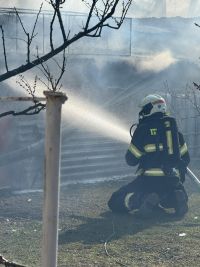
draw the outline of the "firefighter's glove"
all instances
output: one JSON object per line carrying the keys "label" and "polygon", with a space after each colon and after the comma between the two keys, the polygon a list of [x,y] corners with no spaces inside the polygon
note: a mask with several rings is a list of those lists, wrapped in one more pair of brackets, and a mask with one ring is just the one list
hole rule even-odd
{"label": "firefighter's glove", "polygon": [[178,168],[180,173],[180,179],[183,184],[185,181],[185,176],[187,172],[187,166],[183,160],[180,160]]}
{"label": "firefighter's glove", "polygon": [[182,160],[180,160],[178,168],[181,173],[186,174],[187,172],[187,167],[186,163]]}

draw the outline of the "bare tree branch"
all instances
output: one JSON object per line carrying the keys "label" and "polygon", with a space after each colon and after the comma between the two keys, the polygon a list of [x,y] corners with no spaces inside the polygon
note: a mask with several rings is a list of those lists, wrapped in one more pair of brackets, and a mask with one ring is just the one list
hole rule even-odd
{"label": "bare tree branch", "polygon": [[22,21],[20,16],[16,8],[14,7],[15,12],[18,18],[22,28],[25,34],[27,35],[27,32]]}
{"label": "bare tree branch", "polygon": [[34,82],[32,87],[30,84],[25,78],[23,75],[19,75],[19,80],[16,82],[24,89],[25,89],[32,98],[34,105],[33,105],[18,112],[12,110],[0,114],[0,118],[6,116],[10,115],[14,116],[27,115],[33,115],[37,114],[41,111],[45,109],[46,105],[38,101],[38,100],[35,96],[37,81],[39,80],[37,76],[35,76]]}
{"label": "bare tree branch", "polygon": [[56,5],[58,5],[58,8],[56,10],[58,19],[60,26],[61,31],[62,33],[64,43],[66,40],[67,40],[65,31],[63,23],[61,13],[60,11],[61,5],[66,1],[56,0],[57,3],[60,3]]}
{"label": "bare tree branch", "polygon": [[199,85],[194,82],[193,83],[196,89],[200,91],[200,85]]}
{"label": "bare tree branch", "polygon": [[[58,5],[59,6],[58,10],[53,9],[58,17],[59,23],[63,37],[63,43],[55,48],[53,46],[53,39],[50,43],[51,51],[42,56],[37,58],[34,60],[30,61],[30,56],[28,48],[27,51],[27,63],[16,68],[8,71],[0,75],[0,82],[31,69],[45,62],[51,58],[58,54],[69,46],[73,43],[86,36],[91,37],[100,37],[103,27],[108,27],[114,29],[119,29],[123,22],[129,8],[133,0],[102,0],[103,1],[96,0],[92,0],[92,5],[87,17],[86,22],[82,30],[70,38],[69,39],[70,30],[67,37],[65,34],[64,27],[60,11],[61,5],[65,3],[65,0],[50,0],[50,4]],[[113,17],[116,11],[116,8],[121,4],[121,15],[119,19],[114,19]],[[92,25],[91,22],[92,17],[96,17],[98,21]],[[101,8],[96,4],[100,3],[98,2],[103,3],[103,8]],[[32,35],[28,36],[27,36],[29,44]],[[81,0],[88,6],[90,5],[84,0]],[[53,30],[53,22],[52,23],[52,32]],[[111,24],[113,21],[115,25]],[[27,31],[24,29],[25,33]],[[54,7],[57,8],[57,6]]]}
{"label": "bare tree branch", "polygon": [[32,43],[33,38],[38,34],[36,33],[35,35],[35,31],[36,27],[39,17],[40,14],[42,10],[43,3],[41,3],[39,10],[36,17],[34,25],[32,31],[31,38],[30,39]]}
{"label": "bare tree branch", "polygon": [[59,86],[59,90],[61,89],[62,85],[61,83],[60,87],[59,84],[65,71],[66,65],[66,60],[65,49],[63,52],[63,59],[62,66],[59,66],[59,63],[58,66],[60,69],[60,75],[59,75],[57,80],[55,82],[55,92],[58,86]]}
{"label": "bare tree branch", "polygon": [[47,104],[43,104],[39,102],[40,103],[35,103],[34,105],[27,108],[19,112],[14,111],[12,110],[13,111],[8,111],[0,114],[0,118],[10,115],[14,116],[27,115],[34,115],[39,113],[43,110],[45,109],[46,105]]}
{"label": "bare tree branch", "polygon": [[42,80],[44,79],[38,78],[45,86],[46,86],[48,90],[57,91],[61,89],[62,85],[60,82],[65,71],[66,65],[66,57],[65,50],[63,50],[62,67],[55,58],[52,58],[52,59],[57,66],[60,72],[58,76],[58,78],[54,78],[52,73],[50,70],[49,66],[45,63],[41,63],[41,68],[40,66],[38,67],[41,71],[47,80],[47,83]]}
{"label": "bare tree branch", "polygon": [[62,6],[62,4],[66,1],[64,0],[65,1],[57,0],[50,0],[50,3],[54,10],[54,12],[50,25],[50,45],[52,50],[54,50],[53,45],[53,25],[55,21],[56,15],[57,15],[58,20],[60,27],[61,32],[63,37],[63,41],[64,43],[67,39],[63,23],[62,16],[60,10],[60,9]]}
{"label": "bare tree branch", "polygon": [[34,25],[32,31],[31,35],[29,32],[26,31],[26,30],[19,14],[16,8],[14,8],[14,9],[19,20],[22,28],[27,38],[27,42],[26,40],[27,46],[27,62],[30,63],[30,50],[31,44],[34,38],[37,34],[35,34],[35,30],[38,20],[40,14],[42,9],[43,3],[40,6],[40,8],[37,14]]}
{"label": "bare tree branch", "polygon": [[[54,7],[54,13],[52,19],[50,23],[50,45],[52,52],[54,50],[53,41],[53,26],[56,16],[56,10]],[[51,5],[53,6],[52,2]]]}
{"label": "bare tree branch", "polygon": [[196,23],[195,24],[194,22],[195,26],[200,27],[200,25]]}
{"label": "bare tree branch", "polygon": [[33,100],[33,102],[39,102],[35,100],[35,95],[38,78],[37,75],[35,77],[33,86],[31,86],[29,82],[26,80],[24,76],[20,74],[19,76],[19,80],[15,82],[17,83],[24,89],[25,89],[32,98]]}
{"label": "bare tree branch", "polygon": [[[94,0],[91,7],[90,8],[90,9],[87,20],[85,26],[85,30],[87,30],[89,26],[90,21],[94,10],[97,2],[97,0]],[[85,4],[88,6],[88,3]]]}
{"label": "bare tree branch", "polygon": [[[85,36],[92,37],[97,37],[101,36],[102,29],[105,27],[109,27],[115,29],[119,29],[125,17],[132,0],[127,0],[126,5],[123,0],[122,7],[121,16],[119,20],[113,17],[117,6],[121,0],[102,0],[103,8],[97,6],[99,0],[92,0],[92,6],[84,0],[81,0],[90,8],[88,16],[82,30],[70,38],[70,29],[66,35],[60,10],[65,0],[50,0],[50,4],[53,6],[54,11],[50,25],[50,45],[51,51],[40,57],[37,48],[37,54],[36,59],[31,61],[30,54],[31,56],[31,45],[33,40],[37,34],[35,31],[42,8],[42,5],[41,5],[36,17],[31,34],[27,31],[16,8],[15,11],[17,17],[26,36],[26,40],[21,39],[27,44],[27,59],[25,64],[11,70],[8,69],[6,53],[6,48],[3,27],[1,26],[2,37],[6,70],[7,71],[0,76],[0,82],[31,69],[36,66],[40,69],[47,81],[47,82],[36,76],[35,77],[33,85],[30,85],[23,75],[18,76],[21,78],[17,82],[21,87],[25,89],[32,98],[34,103],[35,104],[18,112],[12,110],[0,114],[0,118],[9,115],[15,116],[24,115],[31,115],[38,114],[40,111],[45,109],[46,105],[36,100],[35,95],[37,82],[38,80],[46,86],[48,90],[56,91],[61,89],[62,84],[60,83],[66,68],[66,60],[65,49],[70,45]],[[54,49],[53,40],[53,28],[55,21],[57,15],[60,28],[63,38],[63,43]],[[46,62],[52,58],[59,70],[59,74],[57,78],[55,78]],[[53,57],[63,51],[62,64],[61,66],[55,58]],[[115,22],[116,27],[107,22],[110,19]],[[93,16],[97,18],[97,22],[93,24],[92,23]]]}

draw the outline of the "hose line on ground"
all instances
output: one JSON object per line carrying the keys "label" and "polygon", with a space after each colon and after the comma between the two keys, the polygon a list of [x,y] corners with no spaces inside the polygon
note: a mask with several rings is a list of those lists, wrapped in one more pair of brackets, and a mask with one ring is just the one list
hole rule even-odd
{"label": "hose line on ground", "polygon": [[116,259],[115,256],[111,255],[108,251],[107,246],[108,246],[108,242],[114,237],[116,233],[115,232],[115,228],[114,221],[112,221],[112,227],[113,231],[112,232],[109,236],[104,243],[104,248],[106,255],[110,257],[111,258],[113,258],[115,262],[121,266],[128,267],[128,266],[129,265],[125,264],[119,260]]}

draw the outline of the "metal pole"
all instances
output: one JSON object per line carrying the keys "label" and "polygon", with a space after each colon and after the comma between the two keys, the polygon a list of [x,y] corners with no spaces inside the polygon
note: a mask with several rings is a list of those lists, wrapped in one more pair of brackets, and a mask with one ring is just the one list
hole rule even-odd
{"label": "metal pole", "polygon": [[33,97],[35,98],[31,97],[26,97],[22,96],[18,97],[14,96],[15,97],[9,96],[1,96],[0,99],[0,101],[29,101],[33,102],[33,100],[43,102],[41,101],[46,101],[46,98],[44,97]]}
{"label": "metal pole", "polygon": [[44,196],[43,219],[43,226],[42,249],[42,267],[57,267],[57,259],[58,237],[58,227],[59,205],[59,193],[60,179],[59,175],[60,155],[60,143],[61,109],[62,105],[67,99],[66,95],[60,92],[45,91],[44,94],[47,100],[46,105],[46,120],[45,143],[45,167]]}
{"label": "metal pole", "polygon": [[167,15],[167,7],[166,0],[162,0],[162,17],[166,17]]}

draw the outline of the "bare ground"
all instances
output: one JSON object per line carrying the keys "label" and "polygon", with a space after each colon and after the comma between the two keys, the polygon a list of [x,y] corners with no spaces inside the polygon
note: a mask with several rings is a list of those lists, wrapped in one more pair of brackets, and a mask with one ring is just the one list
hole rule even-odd
{"label": "bare ground", "polygon": [[[183,220],[178,220],[170,215],[161,215],[157,214],[154,218],[146,220],[138,218],[134,214],[122,215],[116,215],[111,213],[107,206],[107,202],[112,192],[128,181],[119,181],[117,182],[107,182],[95,184],[79,185],[70,185],[61,189],[60,200],[59,252],[58,255],[58,266],[61,267],[87,267],[130,266],[139,267],[152,266],[166,267],[171,266],[176,267],[185,266],[196,267],[200,266],[200,234],[199,230],[200,222],[200,191],[196,188],[192,188],[188,185],[189,195],[189,211]],[[42,192],[15,195],[1,193],[0,200],[1,211],[0,220],[1,225],[0,232],[0,254],[11,261],[17,262],[30,267],[40,266],[41,229],[42,225]]]}

